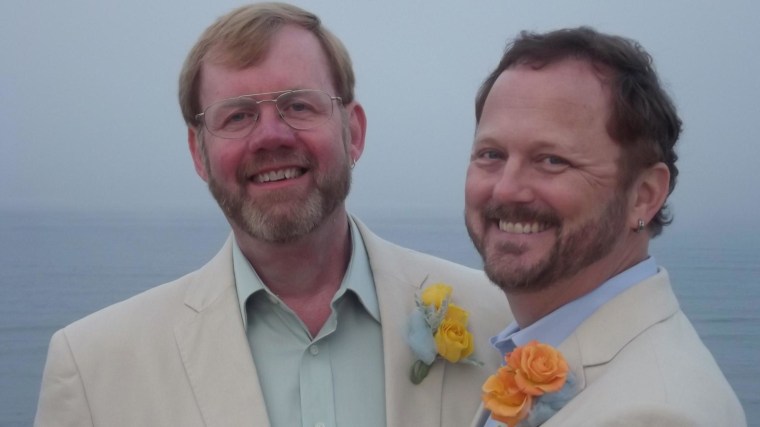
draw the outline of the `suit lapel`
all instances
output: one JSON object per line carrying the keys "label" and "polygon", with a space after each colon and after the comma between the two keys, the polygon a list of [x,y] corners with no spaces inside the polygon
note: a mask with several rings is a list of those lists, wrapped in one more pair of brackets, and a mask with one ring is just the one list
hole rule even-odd
{"label": "suit lapel", "polygon": [[269,426],[269,421],[239,311],[232,268],[231,239],[227,240],[220,253],[205,266],[195,273],[184,303],[191,312],[187,321],[175,326],[175,337],[192,388],[205,423],[209,426],[245,425]]}
{"label": "suit lapel", "polygon": [[582,351],[577,335],[573,333],[557,348],[564,357],[573,376],[575,381],[575,389],[579,392],[583,390],[586,386],[586,380],[584,368],[584,363]]}
{"label": "suit lapel", "polygon": [[[672,316],[679,310],[679,306],[670,286],[667,272],[660,267],[660,272],[654,276],[635,285],[605,304],[581,324],[559,347],[576,379],[576,387],[579,393],[592,383],[602,370],[596,370],[611,362],[620,350],[651,326]],[[545,426],[562,425],[562,417],[549,418]]]}
{"label": "suit lapel", "polygon": [[386,424],[390,426],[412,425],[422,427],[441,426],[441,406],[443,390],[443,382],[446,364],[436,362],[420,385],[413,385],[410,379],[410,370],[416,359],[406,342],[406,329],[409,315],[415,307],[415,296],[421,287],[427,284],[427,272],[420,270],[404,256],[407,250],[384,241],[369,231],[361,222],[354,218],[361,234],[369,257],[381,314],[384,360],[386,419]]}

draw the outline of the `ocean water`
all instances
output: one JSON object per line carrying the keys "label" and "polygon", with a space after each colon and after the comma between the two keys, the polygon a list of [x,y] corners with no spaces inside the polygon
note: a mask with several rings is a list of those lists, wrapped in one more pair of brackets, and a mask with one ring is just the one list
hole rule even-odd
{"label": "ocean water", "polygon": [[[148,214],[91,214],[36,212],[0,212],[0,416],[0,425],[10,427],[30,426],[33,418],[49,339],[55,330],[89,313],[198,268],[214,255],[227,237],[228,229],[220,214],[213,217]],[[666,230],[665,234],[654,241],[651,252],[670,273],[683,308],[710,349],[743,403],[750,426],[760,419],[760,262],[760,231],[700,230],[696,233]],[[362,218],[378,235],[397,243],[478,268],[481,264],[467,237],[461,218],[437,218],[374,214]]]}

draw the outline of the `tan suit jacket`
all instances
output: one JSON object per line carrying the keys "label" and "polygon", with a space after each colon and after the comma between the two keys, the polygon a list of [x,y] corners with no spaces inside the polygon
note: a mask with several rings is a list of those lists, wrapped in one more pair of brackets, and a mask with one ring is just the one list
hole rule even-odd
{"label": "tan suit jacket", "polygon": [[[231,238],[206,266],[195,272],[97,312],[56,332],[51,340],[35,422],[35,426],[102,426],[107,427],[130,426],[270,426],[237,301],[232,264]],[[357,221],[368,252],[380,308],[383,338],[387,426],[442,426],[459,427],[468,424],[480,401],[480,387],[485,378],[499,366],[499,356],[488,346],[488,339],[510,320],[506,298],[481,272],[394,245],[379,238]],[[405,341],[406,322],[414,306],[415,293],[422,287],[440,281],[453,285],[453,300],[471,313],[470,328],[476,339],[475,355],[486,364],[482,367],[436,361],[427,378],[418,386],[409,381],[409,371],[415,359]]]}
{"label": "tan suit jacket", "polygon": [[[606,304],[585,321],[559,347],[577,379],[581,392],[545,423],[542,427],[652,426],[673,427],[717,426],[736,427],[746,426],[746,419],[738,399],[711,355],[682,311],[674,294],[666,271],[661,268],[658,274],[636,285]],[[481,426],[488,414],[481,410],[471,426]]]}

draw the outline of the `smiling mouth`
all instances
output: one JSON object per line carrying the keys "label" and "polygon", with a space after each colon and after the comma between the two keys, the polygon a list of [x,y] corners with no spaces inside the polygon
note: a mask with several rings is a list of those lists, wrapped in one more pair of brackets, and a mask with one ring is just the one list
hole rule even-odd
{"label": "smiling mouth", "polygon": [[544,231],[550,226],[546,223],[540,222],[512,222],[504,220],[499,220],[498,225],[500,230],[508,233],[519,234],[528,234],[539,233]]}
{"label": "smiling mouth", "polygon": [[288,168],[270,171],[254,175],[251,179],[256,183],[264,183],[277,182],[297,178],[301,176],[305,173],[305,169],[294,167]]}

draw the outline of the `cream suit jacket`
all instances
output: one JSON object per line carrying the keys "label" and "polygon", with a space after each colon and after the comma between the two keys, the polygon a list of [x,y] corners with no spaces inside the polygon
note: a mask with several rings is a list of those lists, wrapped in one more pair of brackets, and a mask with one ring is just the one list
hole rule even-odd
{"label": "cream suit jacket", "polygon": [[[661,268],[658,274],[636,285],[606,304],[578,327],[558,348],[566,358],[571,369],[577,379],[580,392],[565,406],[545,423],[543,427],[651,426],[674,427],[716,426],[735,427],[746,427],[746,419],[738,399],[711,355],[682,311],[674,294],[666,271]],[[489,414],[480,412],[471,426],[481,426]]]}
{"label": "cream suit jacket", "polygon": [[[182,426],[270,426],[237,301],[232,264],[231,243],[229,238],[221,251],[204,267],[186,276],[99,311],[60,330],[52,337],[42,383],[35,426],[91,426]],[[394,245],[379,238],[357,221],[368,252],[380,308],[383,338],[387,426],[441,426],[460,427],[468,424],[480,401],[480,388],[486,377],[498,367],[501,358],[488,346],[488,338],[511,319],[506,298],[481,272]],[[452,285],[454,302],[470,312],[470,329],[476,341],[475,355],[486,364],[482,367],[437,361],[421,384],[414,386],[408,378],[415,359],[405,341],[406,322],[414,306],[415,295],[421,287],[441,281]]]}

